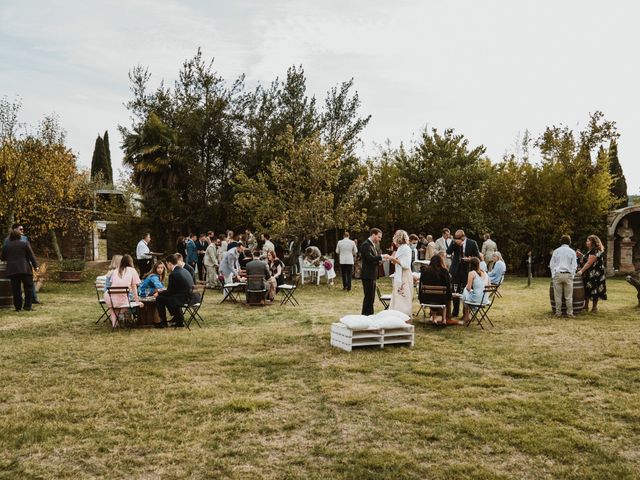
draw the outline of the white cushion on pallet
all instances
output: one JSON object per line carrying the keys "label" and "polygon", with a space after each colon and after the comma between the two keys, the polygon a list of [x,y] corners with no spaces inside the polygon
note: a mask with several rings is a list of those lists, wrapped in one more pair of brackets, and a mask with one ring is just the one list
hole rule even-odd
{"label": "white cushion on pallet", "polygon": [[346,315],[340,319],[340,322],[347,326],[349,328],[353,330],[361,330],[368,329],[371,324],[371,319],[369,316],[361,315]]}
{"label": "white cushion on pallet", "polygon": [[387,329],[402,328],[407,326],[407,323],[399,317],[388,316],[381,318],[374,318],[371,324],[371,327],[377,329]]}
{"label": "white cushion on pallet", "polygon": [[396,310],[384,310],[372,316],[376,319],[398,318],[405,322],[411,318],[404,313]]}

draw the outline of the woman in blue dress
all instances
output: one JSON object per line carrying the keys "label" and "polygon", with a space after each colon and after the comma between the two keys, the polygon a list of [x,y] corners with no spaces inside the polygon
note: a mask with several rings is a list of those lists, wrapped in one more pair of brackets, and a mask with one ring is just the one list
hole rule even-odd
{"label": "woman in blue dress", "polygon": [[466,325],[470,320],[470,310],[466,303],[476,304],[480,304],[481,302],[488,303],[488,299],[484,292],[485,287],[488,283],[488,276],[480,267],[480,261],[477,257],[473,257],[469,262],[469,270],[467,284],[463,291],[462,297],[464,304],[464,313],[463,320]]}
{"label": "woman in blue dress", "polygon": [[143,278],[143,282],[139,285],[138,293],[140,297],[147,297],[156,296],[158,292],[166,289],[164,284],[166,267],[163,262],[156,262],[151,270]]}

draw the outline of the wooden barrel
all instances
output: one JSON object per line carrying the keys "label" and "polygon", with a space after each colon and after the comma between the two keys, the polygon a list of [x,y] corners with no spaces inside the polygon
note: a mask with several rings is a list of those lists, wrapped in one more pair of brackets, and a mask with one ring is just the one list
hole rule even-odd
{"label": "wooden barrel", "polygon": [[11,284],[10,280],[6,275],[6,263],[0,261],[0,308],[13,308],[13,297]]}
{"label": "wooden barrel", "polygon": [[[585,307],[585,293],[583,279],[581,276],[575,275],[573,282],[573,313],[576,314],[580,313]],[[553,313],[555,313],[555,308],[556,304],[554,296],[553,280],[550,286],[550,301]],[[566,314],[566,307],[565,302],[563,297],[561,310],[563,314]]]}

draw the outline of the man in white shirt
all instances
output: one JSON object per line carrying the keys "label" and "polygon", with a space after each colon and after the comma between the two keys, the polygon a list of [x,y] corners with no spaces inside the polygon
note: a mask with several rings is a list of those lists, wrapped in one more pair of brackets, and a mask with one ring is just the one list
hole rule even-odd
{"label": "man in white shirt", "polygon": [[352,286],[352,276],[355,259],[357,255],[357,247],[354,241],[350,239],[350,235],[348,231],[345,231],[343,236],[344,238],[338,242],[335,251],[338,255],[343,285],[343,290],[350,291]]}
{"label": "man in white shirt", "polygon": [[[442,230],[442,236],[436,240],[435,245],[435,254],[438,254],[442,252],[446,253],[453,240],[451,238],[450,231],[447,227]],[[447,254],[446,260],[446,264],[449,269],[451,265],[451,255]],[[429,260],[431,258],[426,258]]]}
{"label": "man in white shirt", "polygon": [[151,239],[150,233],[146,233],[142,239],[138,243],[136,249],[136,257],[141,277],[151,269],[152,265],[153,258],[150,253],[150,250],[148,245]]}
{"label": "man in white shirt", "polygon": [[263,244],[262,253],[265,257],[269,251],[275,252],[275,248],[274,244],[270,240],[270,235],[267,233],[263,233],[262,236]]}
{"label": "man in white shirt", "polygon": [[577,267],[577,263],[576,252],[570,247],[571,239],[569,235],[563,235],[561,239],[561,246],[554,251],[550,263],[550,268],[553,282],[556,311],[556,317],[561,317],[562,301],[563,295],[565,300],[567,315],[569,317],[574,317],[573,312],[573,281]]}

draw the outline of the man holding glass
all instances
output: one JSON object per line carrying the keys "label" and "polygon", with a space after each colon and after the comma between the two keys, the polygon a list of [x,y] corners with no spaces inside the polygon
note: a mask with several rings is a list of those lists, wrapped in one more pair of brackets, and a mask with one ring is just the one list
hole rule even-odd
{"label": "man holding glass", "polygon": [[[446,251],[447,255],[451,255],[451,262],[450,271],[452,279],[452,287],[455,293],[461,293],[466,284],[469,270],[469,262],[472,257],[479,257],[480,252],[477,243],[473,240],[467,238],[464,231],[460,229],[455,232],[453,241]],[[459,314],[459,309],[460,299],[456,295],[453,299],[453,308],[452,317],[457,317]]]}

